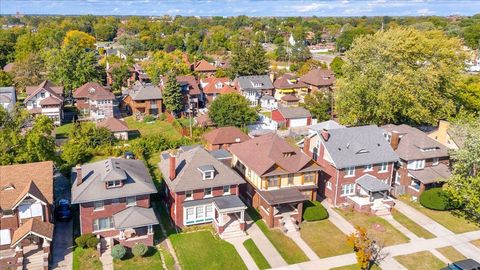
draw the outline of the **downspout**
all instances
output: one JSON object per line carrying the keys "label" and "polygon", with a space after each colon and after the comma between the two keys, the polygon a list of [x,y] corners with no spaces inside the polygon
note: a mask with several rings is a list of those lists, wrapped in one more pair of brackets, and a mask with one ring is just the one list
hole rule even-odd
{"label": "downspout", "polygon": [[337,205],[338,188],[339,170],[336,167],[336,176],[337,174],[336,181],[335,190],[334,203],[335,208]]}

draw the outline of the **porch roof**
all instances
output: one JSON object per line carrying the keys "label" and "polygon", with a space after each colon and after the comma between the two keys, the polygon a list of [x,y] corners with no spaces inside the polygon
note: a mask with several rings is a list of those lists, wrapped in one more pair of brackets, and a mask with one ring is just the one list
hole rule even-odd
{"label": "porch roof", "polygon": [[231,196],[226,196],[218,197],[214,198],[214,202],[217,208],[220,212],[226,212],[234,210],[242,210],[247,209],[247,207],[240,198],[234,195],[229,195]]}
{"label": "porch roof", "polygon": [[364,189],[371,192],[388,191],[390,188],[390,186],[384,182],[373,176],[369,174],[366,174],[356,180],[356,183],[362,187]]}
{"label": "porch roof", "polygon": [[266,200],[270,205],[275,205],[279,204],[297,202],[301,202],[307,199],[307,197],[298,190],[298,188],[293,187],[291,188],[284,188],[272,190],[262,191],[264,190],[258,190],[258,192],[262,198]]}
{"label": "porch roof", "polygon": [[38,218],[30,218],[17,229],[14,232],[10,246],[12,247],[14,246],[26,237],[31,234],[33,234],[48,240],[52,242],[53,232],[53,224],[48,222],[44,222]]}
{"label": "porch roof", "polygon": [[451,173],[448,167],[444,164],[441,163],[437,165],[430,167],[425,167],[424,169],[420,170],[409,170],[408,173],[418,180],[424,184],[429,184],[437,182],[445,181],[449,176],[450,178]]}
{"label": "porch roof", "polygon": [[119,212],[113,215],[114,220],[115,228],[120,229],[135,228],[159,224],[159,222],[152,208],[148,208],[133,206]]}

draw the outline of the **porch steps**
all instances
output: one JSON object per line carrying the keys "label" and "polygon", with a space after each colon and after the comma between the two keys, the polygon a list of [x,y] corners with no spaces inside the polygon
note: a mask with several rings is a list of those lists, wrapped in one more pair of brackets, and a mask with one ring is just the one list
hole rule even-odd
{"label": "porch steps", "polygon": [[298,231],[298,227],[295,223],[293,219],[290,215],[284,215],[281,220],[282,225],[283,223],[283,228],[285,233],[295,232]]}
{"label": "porch steps", "polygon": [[24,257],[23,262],[23,270],[43,270],[44,268],[44,264],[43,251],[39,252],[38,252],[27,257]]}
{"label": "porch steps", "polygon": [[233,222],[227,226],[222,234],[220,234],[220,237],[223,239],[229,239],[246,236],[246,234],[245,232],[241,230],[240,225],[237,220],[237,222]]}
{"label": "porch steps", "polygon": [[372,207],[372,211],[374,211],[375,215],[380,216],[386,216],[391,214],[390,208],[384,206],[382,207],[381,207],[374,209]]}

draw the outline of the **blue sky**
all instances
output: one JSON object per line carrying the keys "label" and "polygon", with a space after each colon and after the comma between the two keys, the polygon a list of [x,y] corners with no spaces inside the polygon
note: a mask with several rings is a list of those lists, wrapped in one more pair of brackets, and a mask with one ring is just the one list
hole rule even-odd
{"label": "blue sky", "polygon": [[221,16],[247,15],[252,16],[346,16],[406,15],[410,16],[427,15],[438,15],[442,16],[455,14],[466,15],[472,15],[480,12],[480,0],[352,0],[333,0],[325,1],[297,0],[166,0],[0,0],[0,14],[13,14],[18,12],[25,14],[47,14],[70,15],[88,14],[99,15],[137,15],[158,16],[162,15]]}

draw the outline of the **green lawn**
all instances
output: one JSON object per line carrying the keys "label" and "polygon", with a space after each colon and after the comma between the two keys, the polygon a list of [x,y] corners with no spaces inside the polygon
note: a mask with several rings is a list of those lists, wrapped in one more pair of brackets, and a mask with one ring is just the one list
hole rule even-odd
{"label": "green lawn", "polygon": [[393,209],[392,214],[393,218],[417,236],[426,239],[430,239],[435,237],[435,235],[434,235],[424,228],[416,223],[412,220],[395,209]]}
{"label": "green lawn", "polygon": [[310,222],[306,222],[302,223],[300,232],[303,239],[315,252],[320,258],[324,258],[348,253],[353,252],[353,250],[347,243],[346,239],[346,235],[342,232],[333,224],[328,220],[321,220],[323,221]]}
{"label": "green lawn", "polygon": [[58,127],[55,128],[56,137],[59,138],[65,138],[67,137],[69,132],[73,129],[74,125],[74,123],[67,123],[69,124],[62,125]]}
{"label": "green lawn", "polygon": [[308,257],[304,253],[293,240],[286,236],[283,232],[278,229],[269,229],[257,211],[249,207],[248,212],[249,216],[254,220],[257,225],[275,247],[280,254],[285,260],[289,264],[294,264],[302,262],[308,261]]}
{"label": "green lawn", "polygon": [[[385,220],[377,216],[371,215],[366,214],[353,211],[340,209],[336,208],[335,210],[339,213],[351,223],[367,229],[367,232],[377,241],[382,244],[386,246],[394,245],[408,242],[409,239]],[[379,225],[378,227],[374,225]]]}
{"label": "green lawn", "polygon": [[125,256],[125,257],[120,260],[114,259],[114,269],[119,270],[129,270],[146,269],[150,268],[151,269],[163,269],[161,257],[159,251],[153,247],[149,247],[147,254],[143,257],[134,257],[129,251]]}
{"label": "green lawn", "polygon": [[175,262],[173,257],[170,253],[170,252],[165,249],[161,247],[159,247],[159,250],[162,255],[164,259],[167,270],[172,270],[176,269],[174,268]]}
{"label": "green lawn", "polygon": [[142,136],[162,133],[164,135],[168,138],[177,139],[181,137],[181,134],[176,130],[174,126],[166,121],[157,120],[152,123],[145,123],[142,121],[136,121],[134,117],[130,116],[125,118],[124,119],[128,126],[132,130],[138,130]]}
{"label": "green lawn", "polygon": [[473,223],[468,221],[464,218],[456,215],[450,211],[439,211],[428,209],[424,207],[417,202],[413,202],[407,197],[400,197],[401,200],[429,217],[445,227],[455,233],[461,233],[468,232],[476,230],[480,230],[480,225]]}
{"label": "green lawn", "polygon": [[94,249],[85,249],[78,247],[77,246],[74,250],[73,255],[73,270],[101,270],[102,268],[102,264],[99,259],[98,252]]}
{"label": "green lawn", "polygon": [[232,270],[239,269],[247,269],[241,258],[231,244],[227,242],[214,237],[210,231],[198,231],[198,232],[174,234],[169,236],[180,262],[182,269],[186,270],[203,268],[204,269]]}
{"label": "green lawn", "polygon": [[421,251],[423,252],[412,253],[412,254],[397,256],[393,258],[405,267],[410,270],[425,270],[440,269],[446,266],[443,262],[436,257],[429,251]]}
{"label": "green lawn", "polygon": [[438,248],[436,249],[441,253],[447,258],[451,261],[453,262],[465,259],[467,258],[453,247],[451,246],[446,246],[448,247]]}
{"label": "green lawn", "polygon": [[[354,264],[352,265],[351,265],[339,267],[333,268],[329,270],[359,270],[361,269],[357,266],[359,265]],[[375,265],[374,264],[371,268],[371,270],[381,270],[381,268],[379,266]]]}
{"label": "green lawn", "polygon": [[264,269],[268,269],[272,267],[270,265],[268,262],[265,258],[252,239],[247,239],[243,244],[253,259],[260,270]]}

